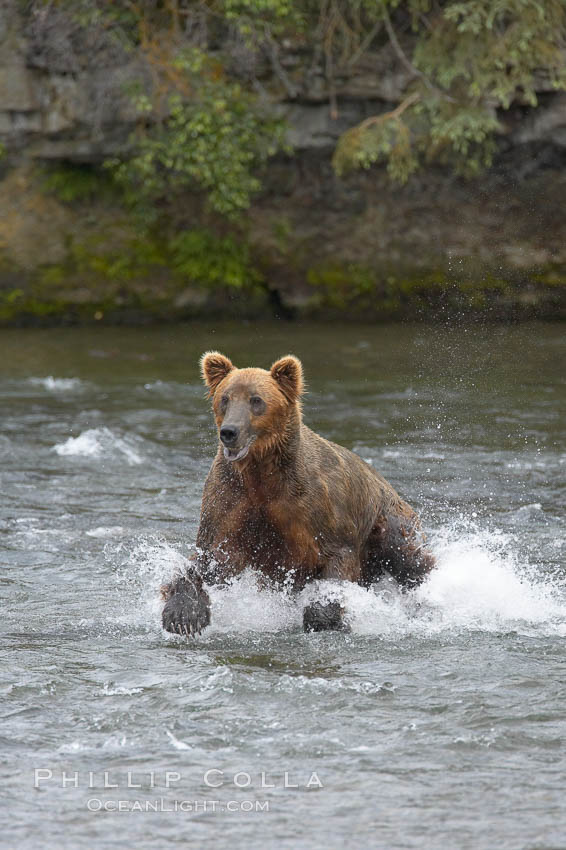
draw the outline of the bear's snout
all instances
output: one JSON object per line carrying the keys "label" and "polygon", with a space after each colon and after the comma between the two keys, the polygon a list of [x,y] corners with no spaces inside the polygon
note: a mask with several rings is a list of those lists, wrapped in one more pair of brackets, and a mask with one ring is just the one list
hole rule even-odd
{"label": "bear's snout", "polygon": [[233,426],[223,426],[220,430],[220,438],[222,442],[226,447],[230,447],[234,446],[238,438],[240,431],[239,427]]}

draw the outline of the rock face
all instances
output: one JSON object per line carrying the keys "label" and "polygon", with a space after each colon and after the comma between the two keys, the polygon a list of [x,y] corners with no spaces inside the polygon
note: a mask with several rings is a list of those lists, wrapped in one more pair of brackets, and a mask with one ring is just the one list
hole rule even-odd
{"label": "rock face", "polygon": [[566,93],[561,92],[549,98],[546,105],[540,111],[538,110],[526,118],[514,134],[514,140],[516,144],[537,143],[544,142],[566,150]]}
{"label": "rock face", "polygon": [[[0,7],[0,140],[9,151],[24,151],[32,158],[95,162],[126,148],[136,116],[127,88],[133,84],[150,86],[150,71],[140,55],[128,51],[103,28],[82,26],[74,16],[56,4],[37,5],[23,18],[18,0],[2,0]],[[306,62],[293,45],[284,43],[273,83],[279,88],[280,96],[276,110],[288,119],[290,141],[297,151],[331,149],[342,132],[371,114],[379,113],[399,102],[412,75],[398,63],[390,45],[363,53],[356,62],[337,70],[330,83],[320,63]],[[541,92],[545,100],[543,106],[515,122],[510,115],[505,119],[510,146],[544,142],[566,151],[566,94],[550,94],[546,82],[541,80]],[[242,78],[261,61],[256,54],[240,45],[234,52],[234,73]]]}
{"label": "rock face", "polygon": [[99,161],[125,146],[135,118],[135,113],[126,91],[128,82],[144,78],[144,69],[138,59],[129,55],[94,30],[94,38],[65,14],[51,5],[36,10],[31,19],[23,20],[16,0],[3,0],[0,16],[0,139],[9,152],[25,150],[27,156],[37,159],[64,159],[85,162]]}
{"label": "rock face", "polygon": [[[368,318],[402,315],[407,303],[424,305],[431,293],[442,302],[452,279],[481,306],[493,298],[541,306],[546,316],[563,312],[566,275],[566,94],[547,91],[542,80],[539,109],[507,112],[500,156],[490,173],[470,184],[439,171],[428,171],[402,188],[391,186],[382,170],[374,169],[339,180],[332,171],[330,159],[338,137],[350,126],[399,102],[408,82],[408,72],[397,64],[389,46],[365,55],[329,82],[321,67],[303,61],[291,44],[284,48],[277,81],[281,97],[275,109],[286,118],[295,155],[272,162],[265,178],[266,190],[249,211],[249,243],[257,278],[264,281],[264,293],[241,294],[240,312],[251,314],[272,305],[288,314],[348,313]],[[136,240],[135,229],[121,211],[99,204],[77,209],[44,194],[33,179],[33,162],[60,161],[95,164],[126,148],[136,117],[127,86],[151,86],[147,64],[100,29],[82,27],[57,4],[38,4],[31,16],[22,17],[20,0],[0,0],[0,322],[3,298],[15,300],[39,271],[52,289],[42,288],[34,303],[47,303],[49,298],[95,306],[90,313],[101,313],[101,291],[107,304],[170,302],[163,315],[193,314],[234,308],[234,294],[212,297],[189,278],[167,283],[166,258],[146,267],[132,261],[118,282],[115,271]],[[245,49],[240,56],[235,50],[236,75],[241,78],[262,59]],[[94,273],[101,265],[107,270],[103,286]],[[479,280],[479,296],[470,283]]]}

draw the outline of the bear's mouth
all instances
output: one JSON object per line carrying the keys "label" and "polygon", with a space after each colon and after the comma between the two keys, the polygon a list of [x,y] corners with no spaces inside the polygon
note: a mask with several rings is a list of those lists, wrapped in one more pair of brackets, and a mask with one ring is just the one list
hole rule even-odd
{"label": "bear's mouth", "polygon": [[226,447],[223,448],[224,458],[229,461],[232,462],[240,461],[246,457],[252,444],[254,441],[255,437],[252,437],[245,446],[241,450],[233,449]]}

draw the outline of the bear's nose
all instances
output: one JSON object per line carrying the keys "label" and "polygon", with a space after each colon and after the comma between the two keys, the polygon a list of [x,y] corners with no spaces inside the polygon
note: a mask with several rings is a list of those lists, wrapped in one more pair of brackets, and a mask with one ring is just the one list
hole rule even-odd
{"label": "bear's nose", "polygon": [[232,426],[223,426],[220,431],[220,437],[223,444],[228,447],[234,445],[238,437],[239,433],[239,428]]}

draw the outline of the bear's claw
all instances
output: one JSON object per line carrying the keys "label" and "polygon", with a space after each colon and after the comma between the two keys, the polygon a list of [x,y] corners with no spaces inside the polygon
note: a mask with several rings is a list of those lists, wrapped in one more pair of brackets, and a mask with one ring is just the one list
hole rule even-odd
{"label": "bear's claw", "polygon": [[199,577],[178,579],[172,588],[172,592],[163,609],[162,616],[162,623],[165,630],[183,636],[190,637],[200,633],[210,622],[210,599]]}

